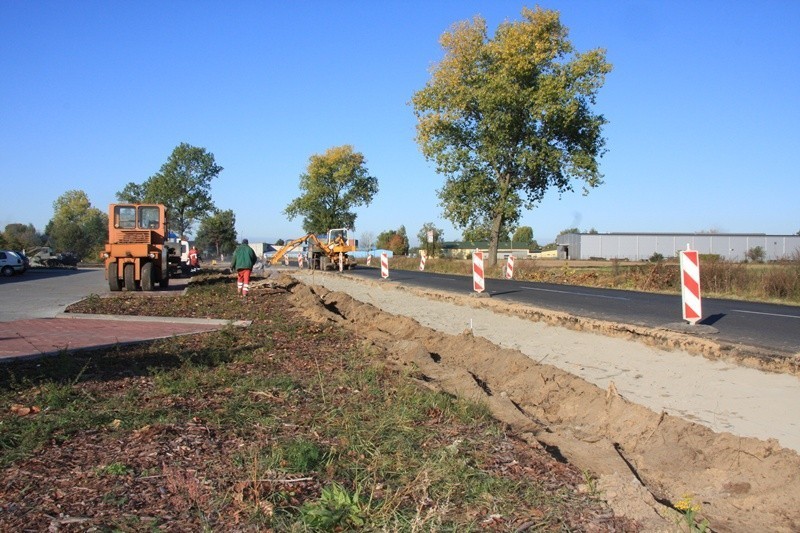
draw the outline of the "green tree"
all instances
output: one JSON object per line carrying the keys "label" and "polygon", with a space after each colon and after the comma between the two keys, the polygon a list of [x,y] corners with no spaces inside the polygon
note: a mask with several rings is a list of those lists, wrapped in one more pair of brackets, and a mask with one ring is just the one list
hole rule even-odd
{"label": "green tree", "polygon": [[196,241],[198,246],[203,250],[213,249],[215,252],[215,256],[232,252],[236,248],[237,242],[237,233],[235,229],[235,215],[233,210],[215,210],[214,213],[202,219],[197,234]]}
{"label": "green tree", "polygon": [[432,71],[431,78],[424,88],[413,95],[411,102],[418,120],[416,137],[424,155],[447,179],[438,193],[446,217],[458,227],[490,225],[490,265],[496,264],[498,243],[502,227],[515,227],[523,208],[532,209],[551,187],[561,192],[572,190],[573,179],[584,181],[584,193],[603,182],[596,160],[604,153],[605,140],[600,134],[605,118],[592,112],[595,96],[611,68],[601,48],[578,54],[568,39],[568,30],[560,23],[558,11],[523,8],[521,22],[505,22],[499,26],[493,39],[488,39],[485,19],[476,16],[472,22],[461,22],[440,37],[445,57]]}
{"label": "green tree", "polygon": [[[467,242],[490,241],[491,239],[491,225],[486,223],[482,223],[478,225],[471,224],[463,229],[462,234],[462,239]],[[509,230],[504,227],[499,231],[498,242],[508,241]]]}
{"label": "green tree", "polygon": [[78,190],[70,190],[59,197],[54,203],[54,215],[46,227],[45,232],[52,247],[59,251],[69,251],[75,253],[79,258],[96,257],[103,248],[108,236],[108,218],[107,214],[92,206],[85,192]]}
{"label": "green tree", "polygon": [[425,251],[428,257],[435,257],[442,247],[444,240],[443,231],[436,227],[432,222],[424,223],[417,236],[420,244],[420,249]]}
{"label": "green tree", "polygon": [[44,243],[44,237],[36,231],[35,227],[31,224],[12,223],[5,226],[5,230],[2,234],[2,241],[0,244],[2,247],[14,250],[25,250],[40,246]]}
{"label": "green tree", "polygon": [[152,176],[142,184],[128,183],[116,196],[119,201],[137,203],[160,203],[166,205],[172,229],[180,235],[187,235],[196,221],[210,214],[214,209],[210,191],[211,181],[219,175],[224,168],[216,164],[214,156],[204,148],[194,147],[184,142],[176,147],[157,173]]}
{"label": "green tree", "polygon": [[533,236],[533,231],[532,227],[528,226],[520,226],[514,231],[512,239],[513,242],[526,247],[531,245],[534,241]]}
{"label": "green tree", "polygon": [[363,154],[356,152],[350,144],[328,149],[323,155],[315,154],[310,157],[307,172],[301,175],[299,187],[304,192],[286,207],[284,212],[290,220],[302,215],[304,232],[313,233],[324,233],[333,228],[345,228],[354,229],[356,216],[352,209],[361,205],[369,205],[378,190],[378,183],[376,178],[369,175]]}
{"label": "green tree", "polygon": [[560,231],[558,235],[562,235],[571,234],[576,233],[574,234],[579,234],[580,232],[579,228],[575,227],[571,228],[567,228],[561,231]]}

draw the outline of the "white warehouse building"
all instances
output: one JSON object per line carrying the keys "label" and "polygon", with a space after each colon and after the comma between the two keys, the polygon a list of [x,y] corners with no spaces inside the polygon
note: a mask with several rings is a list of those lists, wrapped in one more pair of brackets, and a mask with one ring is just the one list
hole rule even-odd
{"label": "white warehouse building", "polygon": [[559,259],[623,259],[635,261],[647,260],[657,253],[666,258],[676,257],[679,251],[686,250],[687,246],[704,254],[714,254],[731,261],[744,261],[749,250],[760,246],[764,253],[764,260],[769,261],[800,257],[800,235],[733,234],[717,233],[713,234],[699,233],[611,233],[603,234],[571,233],[557,236],[558,254]]}

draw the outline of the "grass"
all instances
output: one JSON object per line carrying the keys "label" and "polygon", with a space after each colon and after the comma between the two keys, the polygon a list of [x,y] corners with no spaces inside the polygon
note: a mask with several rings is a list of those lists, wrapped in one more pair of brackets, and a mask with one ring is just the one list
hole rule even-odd
{"label": "grass", "polygon": [[[509,437],[484,406],[418,387],[409,377],[384,363],[384,355],[360,343],[346,331],[293,318],[284,297],[255,297],[245,307],[230,296],[231,285],[210,282],[193,288],[186,297],[155,311],[168,314],[199,308],[212,316],[255,317],[252,327],[159,341],[125,349],[73,354],[35,361],[12,362],[0,368],[0,405],[38,406],[36,415],[16,416],[4,408],[0,414],[0,466],[7,475],[46,462],[51,479],[75,476],[76,466],[58,464],[74,456],[92,458],[91,473],[79,481],[83,491],[71,503],[66,488],[58,507],[68,514],[71,505],[94,510],[100,518],[97,527],[114,529],[170,527],[154,509],[166,505],[163,515],[182,520],[176,529],[209,530],[341,531],[345,530],[428,531],[514,530],[518,525],[534,523],[539,531],[574,530],[602,506],[595,495],[576,490],[585,478],[581,472],[561,471],[562,483],[554,488],[554,474],[528,475],[552,461]],[[53,489],[26,479],[26,491],[15,504],[31,518],[41,504],[33,495],[50,493]],[[100,313],[115,302],[91,300],[88,304]],[[111,453],[117,446],[123,458]]]}

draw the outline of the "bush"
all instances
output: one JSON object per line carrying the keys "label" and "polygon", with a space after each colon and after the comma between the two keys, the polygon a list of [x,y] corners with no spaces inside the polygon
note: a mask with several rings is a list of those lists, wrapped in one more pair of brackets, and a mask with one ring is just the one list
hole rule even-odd
{"label": "bush", "polygon": [[664,256],[661,254],[657,252],[656,252],[649,258],[649,262],[656,263],[662,262],[664,260]]}
{"label": "bush", "polygon": [[767,297],[785,299],[800,296],[800,280],[795,272],[788,268],[778,267],[774,267],[765,272],[763,279],[763,287]]}
{"label": "bush", "polygon": [[713,260],[701,263],[700,273],[701,277],[701,286],[703,291],[718,294],[745,294],[749,287],[749,277],[746,267],[740,263],[733,263],[723,260]]}
{"label": "bush", "polygon": [[746,256],[749,261],[759,263],[763,263],[766,255],[765,250],[761,246],[757,246],[750,249],[746,252]]}

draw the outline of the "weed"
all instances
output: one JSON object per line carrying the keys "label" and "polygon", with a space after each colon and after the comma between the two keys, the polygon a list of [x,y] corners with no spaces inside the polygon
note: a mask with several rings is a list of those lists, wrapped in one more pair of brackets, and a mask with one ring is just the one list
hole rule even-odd
{"label": "weed", "polygon": [[592,473],[588,470],[582,471],[584,482],[587,488],[589,494],[594,497],[600,497],[600,492],[597,485],[597,480]]}
{"label": "weed", "polygon": [[369,505],[362,501],[358,488],[353,494],[336,482],[322,489],[322,494],[318,500],[306,503],[300,510],[301,518],[306,525],[316,530],[334,530],[340,528],[358,528],[364,525],[366,516],[369,510]]}
{"label": "weed", "polygon": [[117,462],[112,463],[96,469],[96,472],[100,475],[119,476],[123,476],[132,472],[129,467],[123,463]]}
{"label": "weed", "polygon": [[680,513],[681,517],[678,523],[679,527],[685,526],[688,533],[705,533],[710,530],[708,521],[704,519],[700,522],[697,521],[697,516],[701,509],[700,505],[694,503],[692,495],[684,495],[673,507]]}

